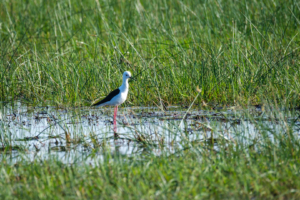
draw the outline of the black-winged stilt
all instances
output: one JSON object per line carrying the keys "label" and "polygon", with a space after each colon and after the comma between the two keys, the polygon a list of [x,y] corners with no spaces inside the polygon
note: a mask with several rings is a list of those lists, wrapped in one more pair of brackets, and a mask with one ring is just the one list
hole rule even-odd
{"label": "black-winged stilt", "polygon": [[120,104],[124,103],[127,97],[128,92],[129,88],[128,79],[131,78],[131,74],[129,71],[125,71],[123,74],[123,80],[122,84],[119,88],[114,90],[108,94],[108,96],[101,100],[95,102],[91,105],[98,107],[108,105],[112,106],[116,106],[114,110],[113,125],[114,123],[114,130],[115,134],[117,132],[116,119],[118,107]]}

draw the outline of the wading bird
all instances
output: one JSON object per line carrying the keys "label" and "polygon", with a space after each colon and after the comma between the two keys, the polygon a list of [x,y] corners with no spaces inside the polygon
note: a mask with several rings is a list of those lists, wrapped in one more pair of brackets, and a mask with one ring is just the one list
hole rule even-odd
{"label": "wading bird", "polygon": [[119,88],[114,90],[108,94],[108,96],[101,100],[95,102],[91,105],[97,107],[109,105],[110,106],[116,106],[114,110],[113,125],[114,123],[114,130],[115,134],[117,132],[116,119],[118,108],[119,105],[125,102],[125,100],[126,100],[129,88],[128,79],[131,78],[131,74],[129,71],[125,71],[123,74],[123,80],[122,84]]}

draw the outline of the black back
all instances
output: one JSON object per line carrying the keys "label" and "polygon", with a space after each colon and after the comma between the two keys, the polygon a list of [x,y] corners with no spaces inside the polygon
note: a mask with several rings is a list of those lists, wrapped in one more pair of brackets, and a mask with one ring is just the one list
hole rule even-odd
{"label": "black back", "polygon": [[94,104],[93,105],[93,106],[97,106],[107,102],[109,101],[114,97],[120,93],[119,87],[118,89],[116,89],[109,93],[107,97],[106,97],[102,100]]}

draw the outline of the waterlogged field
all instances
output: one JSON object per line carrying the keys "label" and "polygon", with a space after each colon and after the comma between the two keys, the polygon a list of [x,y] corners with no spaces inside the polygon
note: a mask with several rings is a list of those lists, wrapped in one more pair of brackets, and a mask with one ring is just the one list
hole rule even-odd
{"label": "waterlogged field", "polygon": [[[186,110],[178,106],[169,107],[167,111],[163,111],[156,107],[131,107],[122,109],[119,118],[118,132],[114,133],[112,129],[111,111],[107,109],[93,109],[89,108],[71,109],[65,109],[46,107],[35,108],[20,105],[14,108],[10,108],[6,109],[6,114],[2,115],[2,121],[5,128],[3,134],[2,142],[9,144],[0,149],[5,152],[11,152],[8,157],[4,156],[5,162],[10,162],[15,163],[20,160],[27,159],[32,162],[37,156],[40,159],[47,159],[55,155],[63,163],[89,162],[103,156],[101,153],[91,155],[96,150],[104,150],[114,153],[119,153],[126,156],[141,155],[145,153],[155,154],[159,156],[163,152],[168,154],[172,154],[189,146],[189,143],[209,144],[213,145],[220,143],[237,143],[237,140],[246,146],[254,146],[254,141],[261,137],[256,134],[255,125],[251,122],[254,118],[240,120],[240,116],[244,113],[244,110],[233,108],[223,108],[219,107],[218,110],[190,110],[187,114]],[[251,107],[248,112],[254,115],[262,121],[262,125],[272,127],[271,132],[282,132],[282,127],[269,122],[270,118],[266,115],[261,116],[262,112],[260,108],[258,109]],[[296,119],[289,117],[289,122]],[[20,150],[26,154],[19,155]],[[218,150],[217,144],[214,150]]]}
{"label": "waterlogged field", "polygon": [[[300,84],[300,51],[300,4],[297,0],[243,1],[222,0],[218,1],[166,0],[162,1],[124,0],[63,0],[45,1],[39,0],[17,1],[0,0],[0,7],[0,177],[0,199],[300,199],[300,145],[299,141],[300,127]],[[96,109],[89,106],[95,99],[102,98],[112,90],[120,86],[122,73],[128,69],[134,77],[131,81],[128,99],[120,108],[118,114],[118,132],[114,133],[112,124],[113,108],[105,107]]]}
{"label": "waterlogged field", "polygon": [[34,107],[15,103],[13,107],[7,104],[2,111],[1,120],[1,152],[0,157],[2,173],[1,177],[2,197],[14,196],[18,198],[88,198],[144,198],[148,199],[159,198],[186,198],[190,197],[205,198],[222,198],[230,196],[236,198],[254,197],[265,198],[282,197],[299,198],[299,156],[300,112],[286,108],[261,106],[254,106],[246,108],[234,107],[215,107],[203,110],[193,108],[189,109],[178,106],[169,107],[165,110],[155,107],[127,107],[119,109],[118,126],[118,134],[113,133],[112,122],[112,108],[93,109],[86,107],[68,108],[50,107]]}
{"label": "waterlogged field", "polygon": [[[112,127],[111,112],[106,109],[93,109],[89,108],[73,109],[63,109],[47,107],[35,108],[19,105],[13,109],[9,108],[2,115],[2,123],[3,127],[2,140],[3,145],[1,151],[5,153],[1,155],[2,162],[14,164],[24,160],[33,161],[37,158],[41,160],[46,160],[53,157],[64,163],[71,164],[84,162],[92,164],[99,159],[103,159],[103,151],[107,151],[113,154],[118,154],[131,157],[135,155],[151,154],[159,156],[162,154],[171,155],[184,149],[196,145],[204,148],[211,147],[213,151],[220,152],[220,147],[239,144],[246,147],[257,148],[266,138],[273,143],[280,134],[290,128],[293,135],[298,133],[300,126],[297,116],[287,111],[276,117],[270,112],[264,112],[259,108],[253,107],[246,109],[220,107],[215,110],[191,110],[187,113],[182,107],[171,107],[166,111],[162,111],[157,108],[133,107],[122,109],[119,118],[118,132],[114,134]],[[267,126],[269,131],[262,128]]]}

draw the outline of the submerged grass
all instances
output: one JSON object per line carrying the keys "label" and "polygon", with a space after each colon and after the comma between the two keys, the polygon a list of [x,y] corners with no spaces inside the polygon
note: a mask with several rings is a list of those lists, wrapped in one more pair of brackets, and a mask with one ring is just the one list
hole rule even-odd
{"label": "submerged grass", "polygon": [[245,1],[202,1],[198,2],[190,0],[176,1],[144,1],[136,0],[132,1],[98,0],[72,1],[66,0],[44,1],[35,0],[23,1],[12,1],[0,0],[0,7],[0,81],[0,96],[2,101],[19,100],[33,104],[80,105],[90,105],[91,101],[105,95],[120,84],[120,78],[123,71],[128,70],[137,78],[131,84],[130,93],[127,105],[189,104],[197,94],[196,87],[200,87],[203,91],[195,104],[203,101],[234,104],[260,103],[263,99],[278,100],[285,104],[299,104],[299,65],[299,48],[300,6],[297,0]]}

